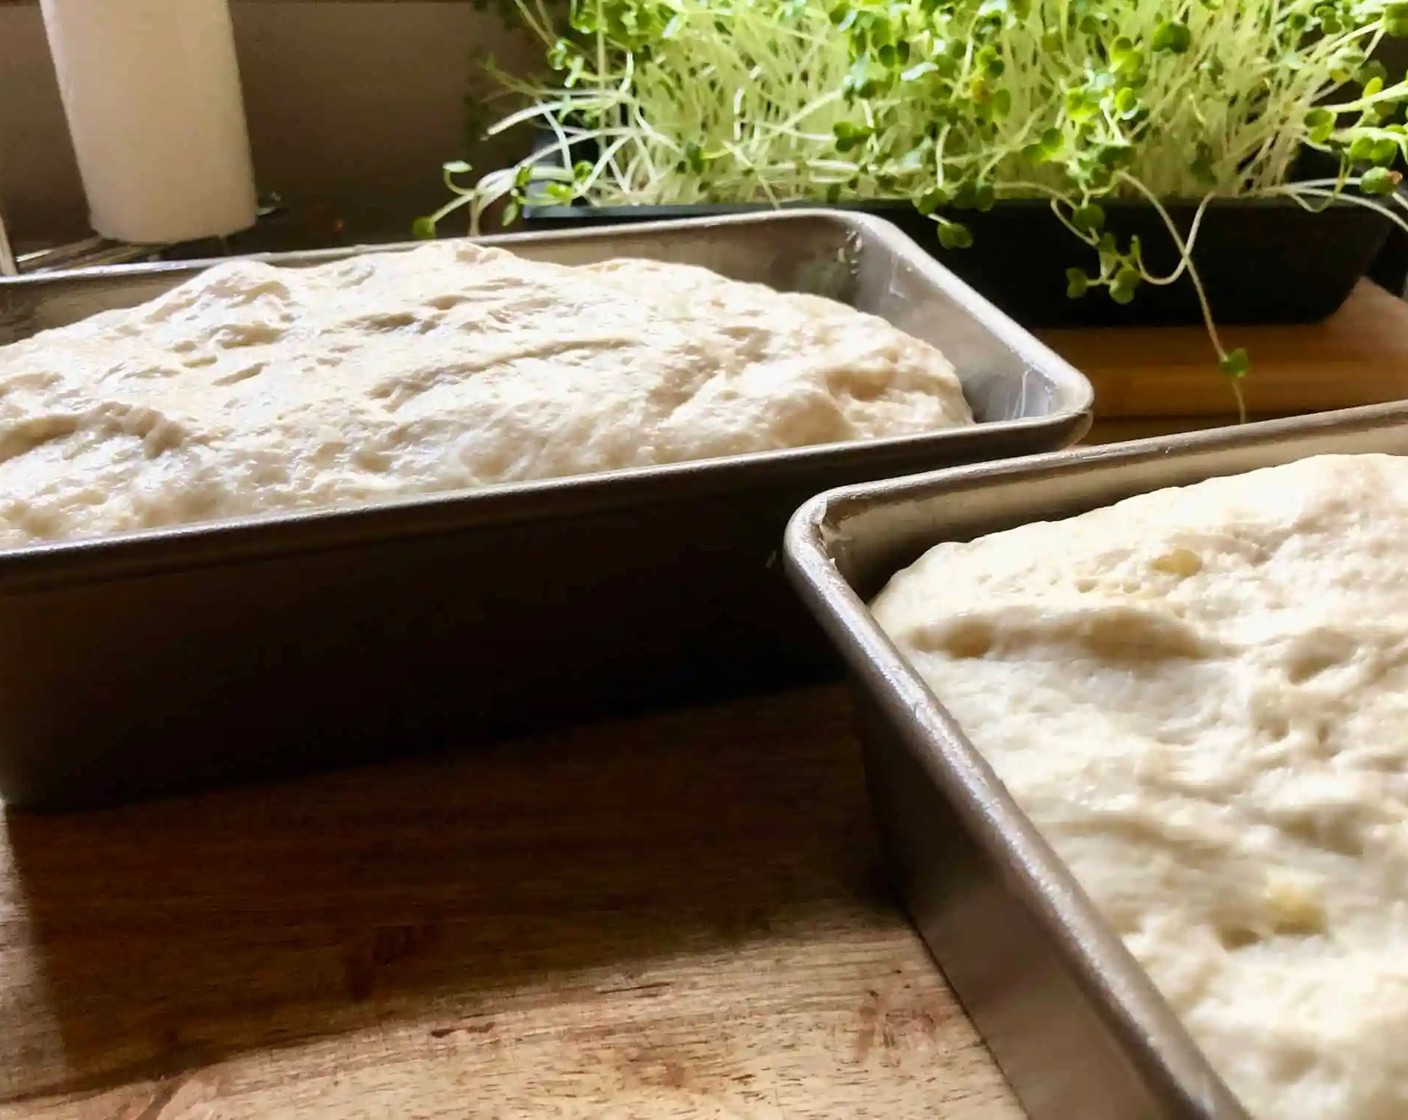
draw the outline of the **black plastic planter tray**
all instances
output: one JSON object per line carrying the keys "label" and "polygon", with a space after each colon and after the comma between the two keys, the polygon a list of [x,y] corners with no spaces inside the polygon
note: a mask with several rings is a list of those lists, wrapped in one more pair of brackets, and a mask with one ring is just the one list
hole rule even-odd
{"label": "black plastic planter tray", "polygon": [[[1209,205],[1192,256],[1219,324],[1317,322],[1335,313],[1375,262],[1393,225],[1386,217],[1355,203],[1340,202],[1314,213],[1289,200],[1230,200]],[[1076,300],[1066,297],[1066,270],[1072,266],[1097,271],[1096,255],[1058,222],[1045,201],[1017,200],[1000,203],[990,211],[954,213],[974,233],[973,247],[948,251],[939,246],[935,224],[906,201],[882,201],[833,207],[877,216],[894,224],[977,292],[1024,325],[1039,328],[1190,324],[1203,321],[1196,291],[1186,275],[1168,286],[1142,285],[1133,303],[1119,306],[1101,289]],[[528,205],[523,214],[529,228],[574,228],[744,213],[770,209],[766,204],[599,207],[580,205]],[[1106,202],[1107,226],[1123,242],[1138,234],[1146,263],[1155,275],[1168,275],[1178,264],[1178,254],[1162,218],[1147,204]],[[1192,203],[1167,206],[1171,219],[1186,233],[1198,208]],[[551,136],[540,133],[536,147],[550,160]],[[782,206],[815,209],[816,201]]]}
{"label": "black plastic planter tray", "polygon": [[[1336,312],[1374,261],[1390,232],[1389,219],[1352,203],[1339,203],[1315,214],[1290,201],[1247,200],[1210,204],[1196,241],[1193,256],[1218,323],[1299,323],[1320,321]],[[1075,266],[1095,271],[1095,256],[1058,223],[1044,202],[1002,202],[988,212],[956,215],[972,230],[975,244],[966,250],[945,250],[939,245],[934,224],[904,201],[838,206],[890,220],[960,278],[1009,315],[1030,327],[1147,325],[1201,322],[1196,292],[1186,276],[1168,286],[1143,285],[1132,303],[1121,307],[1100,290],[1075,301],[1066,297],[1066,269]],[[766,210],[766,205],[613,207],[559,206],[528,207],[523,215],[532,228],[574,228]],[[1177,266],[1177,254],[1162,219],[1149,206],[1106,203],[1108,226],[1123,241],[1137,233],[1152,272],[1167,274]],[[1184,231],[1190,225],[1195,206],[1170,206],[1170,215]]]}

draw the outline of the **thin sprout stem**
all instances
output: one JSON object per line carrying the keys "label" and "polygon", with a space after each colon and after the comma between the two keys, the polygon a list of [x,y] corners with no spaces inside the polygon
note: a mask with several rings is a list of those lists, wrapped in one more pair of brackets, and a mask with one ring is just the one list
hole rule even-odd
{"label": "thin sprout stem", "polygon": [[1248,417],[1246,403],[1243,389],[1240,381],[1236,378],[1228,378],[1228,383],[1232,390],[1237,406],[1239,424],[1246,424]]}
{"label": "thin sprout stem", "polygon": [[[1184,273],[1192,268],[1191,257],[1202,222],[1209,206],[1215,196],[1209,193],[1201,200],[1193,218],[1179,264],[1173,272],[1163,277],[1155,277],[1147,274],[1143,277],[1148,283],[1158,286],[1165,286],[1176,282]],[[1164,220],[1168,223],[1172,219],[1164,212]],[[1156,207],[1162,212],[1163,208],[1156,203]]]}
{"label": "thin sprout stem", "polygon": [[472,191],[457,195],[428,216],[428,221],[433,224],[437,224],[454,211],[472,203],[476,196]]}
{"label": "thin sprout stem", "polygon": [[1017,180],[1003,183],[996,186],[996,192],[999,197],[1017,199],[1025,197],[1047,198],[1056,201],[1063,201],[1067,200],[1067,195],[1049,186],[1039,183]]}
{"label": "thin sprout stem", "polygon": [[613,141],[600,155],[593,168],[584,181],[579,189],[581,194],[585,194],[594,184],[608,165],[614,166],[614,156],[630,141],[632,137],[626,136]]}
{"label": "thin sprout stem", "polygon": [[[1187,267],[1188,276],[1194,287],[1209,337],[1220,360],[1227,359],[1227,353],[1221,342],[1201,278],[1197,269],[1190,260],[1190,245],[1185,242],[1172,218],[1157,198],[1150,193],[1145,186],[1124,172],[1119,172],[1120,177],[1146,197],[1163,221],[1169,234]],[[1230,379],[1238,404],[1240,422],[1246,422],[1245,401],[1236,380]]]}
{"label": "thin sprout stem", "polygon": [[[1295,197],[1301,193],[1313,197],[1320,197],[1352,204],[1373,210],[1392,221],[1401,229],[1408,233],[1408,219],[1396,213],[1389,206],[1362,195],[1315,190],[1297,191],[1293,185],[1275,193],[1281,196]],[[1408,202],[1395,192],[1394,198],[1403,208],[1408,208]]]}

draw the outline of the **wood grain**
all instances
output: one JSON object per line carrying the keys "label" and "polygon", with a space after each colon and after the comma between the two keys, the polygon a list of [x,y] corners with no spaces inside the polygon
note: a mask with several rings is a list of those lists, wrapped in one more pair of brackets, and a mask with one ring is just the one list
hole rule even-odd
{"label": "wood grain", "polygon": [[64,818],[10,814],[0,855],[0,1118],[409,1117],[818,1117],[1012,1120],[1020,1115],[981,1044],[883,886],[843,693],[826,689],[583,730],[546,739],[306,780]]}
{"label": "wood grain", "polygon": [[[1249,412],[1262,415],[1283,415],[1408,399],[1408,304],[1369,281],[1363,281],[1336,316],[1320,324],[1228,328],[1223,331],[1224,346],[1246,346],[1253,369],[1244,384]],[[1097,414],[1109,418],[1217,416],[1235,412],[1235,400],[1217,365],[1207,335],[1201,327],[1044,332],[1044,340],[1090,378],[1095,388]]]}

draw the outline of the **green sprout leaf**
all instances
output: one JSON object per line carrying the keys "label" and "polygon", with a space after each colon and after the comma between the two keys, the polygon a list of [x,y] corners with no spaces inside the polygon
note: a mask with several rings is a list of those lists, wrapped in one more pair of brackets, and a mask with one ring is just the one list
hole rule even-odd
{"label": "green sprout leaf", "polygon": [[1124,87],[1117,91],[1114,101],[1115,108],[1122,118],[1129,119],[1139,113],[1140,105],[1138,94],[1134,88]]}
{"label": "green sprout leaf", "polygon": [[1394,192],[1402,176],[1397,172],[1384,167],[1375,167],[1368,170],[1360,177],[1359,184],[1360,190],[1365,194],[1375,196],[1385,196]]}
{"label": "green sprout leaf", "polygon": [[1322,144],[1329,140],[1335,125],[1335,116],[1326,108],[1314,108],[1305,115],[1304,121],[1309,133],[1309,138],[1313,143]]}
{"label": "green sprout leaf", "polygon": [[1105,212],[1101,206],[1092,203],[1082,206],[1075,210],[1072,216],[1072,223],[1077,229],[1087,233],[1097,233],[1103,228],[1105,220]]}
{"label": "green sprout leaf", "polygon": [[1243,348],[1237,348],[1225,354],[1220,360],[1219,365],[1222,373],[1231,379],[1238,380],[1244,378],[1250,369],[1250,363],[1247,351]]}
{"label": "green sprout leaf", "polygon": [[453,175],[468,173],[472,170],[472,165],[464,160],[458,159],[445,162],[442,165],[442,169],[446,174]]}
{"label": "green sprout leaf", "polygon": [[916,205],[920,214],[927,217],[933,215],[938,209],[949,204],[950,199],[947,191],[940,187],[935,187],[927,191],[921,196]]}
{"label": "green sprout leaf", "polygon": [[1126,305],[1133,301],[1138,286],[1142,278],[1139,272],[1135,269],[1126,265],[1119,269],[1110,283],[1109,289],[1111,298],[1118,304]]}
{"label": "green sprout leaf", "polygon": [[1035,163],[1050,163],[1060,161],[1065,153],[1065,146],[1062,134],[1059,130],[1052,128],[1045,130],[1037,140],[1026,145],[1022,151],[1023,156]]}
{"label": "green sprout leaf", "polygon": [[1067,89],[1064,99],[1064,103],[1066,114],[1073,122],[1084,123],[1094,120],[1100,111],[1100,103],[1098,98],[1092,98],[1084,88]]}
{"label": "green sprout leaf", "polygon": [[1112,233],[1106,231],[1100,237],[1097,243],[1097,249],[1099,256],[1102,276],[1113,270],[1118,260],[1116,239]]}
{"label": "green sprout leaf", "polygon": [[412,225],[412,236],[417,239],[428,240],[436,238],[437,234],[437,224],[435,218],[428,216],[423,216],[415,219]]}
{"label": "green sprout leaf", "polygon": [[1081,298],[1088,292],[1090,285],[1090,279],[1083,270],[1076,268],[1070,268],[1066,270],[1067,286],[1066,293],[1068,298],[1073,299]]}
{"label": "green sprout leaf", "polygon": [[1385,33],[1391,37],[1400,38],[1408,37],[1408,3],[1390,3],[1385,8],[1383,18],[1383,25]]}
{"label": "green sprout leaf", "polygon": [[950,250],[968,248],[973,244],[972,234],[967,227],[959,223],[940,219],[938,227],[938,237],[941,247]]}
{"label": "green sprout leaf", "polygon": [[850,98],[865,99],[875,96],[885,72],[883,67],[875,64],[867,54],[857,58],[845,80],[843,90]]}
{"label": "green sprout leaf", "polygon": [[1108,48],[1111,65],[1115,73],[1121,77],[1130,77],[1138,73],[1144,65],[1143,53],[1128,37],[1120,36]]}
{"label": "green sprout leaf", "polygon": [[1178,54],[1184,54],[1190,49],[1192,38],[1191,31],[1186,23],[1173,21],[1161,21],[1156,27],[1150,42],[1151,49],[1156,52]]}
{"label": "green sprout leaf", "polygon": [[1330,66],[1329,71],[1330,76],[1335,82],[1344,83],[1351,81],[1367,60],[1363,51],[1356,47],[1344,47],[1336,54]]}
{"label": "green sprout leaf", "polygon": [[1082,34],[1097,37],[1101,35],[1110,17],[1104,11],[1088,11],[1079,19],[1078,28]]}
{"label": "green sprout leaf", "polygon": [[1369,163],[1374,162],[1373,157],[1377,146],[1374,138],[1370,136],[1359,136],[1354,139],[1348,150],[1348,158],[1355,163]]}
{"label": "green sprout leaf", "polygon": [[1363,66],[1354,78],[1363,88],[1364,96],[1370,96],[1381,91],[1388,78],[1388,72],[1383,63],[1377,59],[1371,59]]}
{"label": "green sprout leaf", "polygon": [[868,126],[860,125],[845,121],[841,121],[834,125],[833,132],[837,151],[843,153],[851,151],[863,145],[874,133],[874,129]]}
{"label": "green sprout leaf", "polygon": [[547,56],[547,61],[550,68],[555,71],[561,71],[567,69],[569,62],[575,53],[575,48],[567,41],[559,39],[549,49]]}
{"label": "green sprout leaf", "polygon": [[1128,167],[1132,162],[1135,154],[1133,145],[1124,141],[1110,141],[1100,148],[1097,157],[1100,164],[1111,171]]}

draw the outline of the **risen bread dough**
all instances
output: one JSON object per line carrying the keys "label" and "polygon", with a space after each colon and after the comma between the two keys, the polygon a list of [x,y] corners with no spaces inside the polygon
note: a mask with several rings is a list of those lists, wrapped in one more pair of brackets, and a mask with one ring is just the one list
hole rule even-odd
{"label": "risen bread dough", "polygon": [[306,269],[285,269],[247,261],[219,264],[142,307],[105,313],[0,349],[0,545],[80,536],[283,509],[328,507],[404,495],[772,449],[920,433],[973,421],[952,368],[938,351],[882,321],[833,301],[728,280],[701,268],[630,259],[577,268],[531,262],[502,250],[443,242]]}
{"label": "risen bread dough", "polygon": [[1408,458],[1360,455],[1306,459],[1291,465],[1144,495],[1063,522],[1031,524],[964,544],[941,544],[893,579],[872,606],[879,623],[915,665],[1152,976],[1247,1109],[1262,1120],[1401,1120],[1408,1115]]}

